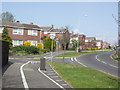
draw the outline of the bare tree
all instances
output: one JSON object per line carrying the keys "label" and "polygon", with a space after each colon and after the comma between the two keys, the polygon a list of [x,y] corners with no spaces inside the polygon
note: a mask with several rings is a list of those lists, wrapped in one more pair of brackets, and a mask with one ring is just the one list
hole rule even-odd
{"label": "bare tree", "polygon": [[[60,41],[61,44],[64,51],[64,55],[67,48],[68,49],[70,38],[70,36],[69,31],[67,26],[66,25],[65,30],[63,34],[63,37]],[[64,58],[65,58],[63,54],[63,61],[64,63]]]}

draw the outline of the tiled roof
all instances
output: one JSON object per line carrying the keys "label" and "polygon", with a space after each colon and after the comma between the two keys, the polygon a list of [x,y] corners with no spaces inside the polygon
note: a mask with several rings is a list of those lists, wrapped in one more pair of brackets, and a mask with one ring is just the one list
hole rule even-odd
{"label": "tiled roof", "polygon": [[92,39],[93,40],[97,38],[94,37],[87,37],[84,39],[88,40]]}
{"label": "tiled roof", "polygon": [[36,25],[30,24],[22,24],[24,27],[29,28],[36,28],[40,29],[40,27]]}
{"label": "tiled roof", "polygon": [[[74,37],[78,37],[78,34],[75,34],[70,36],[73,38]],[[83,34],[79,34],[79,37],[86,36]]]}
{"label": "tiled roof", "polygon": [[40,27],[39,28],[43,31],[50,31],[53,27],[52,26],[42,27],[44,26]]}
{"label": "tiled roof", "polygon": [[60,33],[61,31],[63,33],[67,31],[67,29],[51,29],[50,33],[51,32],[56,32]]}
{"label": "tiled roof", "polygon": [[0,21],[0,25],[2,26],[6,26],[15,27],[25,27],[20,23],[14,22],[4,21]]}

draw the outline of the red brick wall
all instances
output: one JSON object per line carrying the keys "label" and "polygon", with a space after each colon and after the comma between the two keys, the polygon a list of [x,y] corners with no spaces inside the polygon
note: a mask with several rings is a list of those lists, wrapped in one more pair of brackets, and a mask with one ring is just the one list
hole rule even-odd
{"label": "red brick wall", "polygon": [[40,31],[38,31],[38,35],[36,36],[28,35],[28,30],[26,29],[24,29],[23,33],[24,31],[23,35],[17,35],[13,34],[13,28],[7,28],[9,32],[8,32],[10,37],[11,37],[12,40],[20,40],[24,41],[31,40],[35,41],[40,42]]}

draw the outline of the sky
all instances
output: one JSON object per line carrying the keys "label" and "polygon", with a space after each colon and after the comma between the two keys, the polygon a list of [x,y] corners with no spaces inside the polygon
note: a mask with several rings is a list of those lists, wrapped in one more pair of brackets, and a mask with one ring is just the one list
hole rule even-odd
{"label": "sky", "polygon": [[10,11],[15,17],[16,21],[20,21],[23,23],[28,23],[32,22],[37,25],[42,26],[47,26],[54,25],[56,29],[57,28],[61,28],[67,26],[69,27],[70,31],[74,31],[78,33],[82,33],[86,35],[88,37],[95,37],[98,39],[100,39],[108,42],[112,44],[114,44],[117,42],[118,36],[117,38],[118,33],[118,29],[117,24],[112,16],[112,13],[117,19],[118,13],[118,6],[117,2],[3,2],[2,5],[2,12]]}

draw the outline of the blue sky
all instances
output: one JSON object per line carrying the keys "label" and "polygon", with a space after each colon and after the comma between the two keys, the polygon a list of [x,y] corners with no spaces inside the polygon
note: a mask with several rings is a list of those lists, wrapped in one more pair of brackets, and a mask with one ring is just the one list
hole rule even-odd
{"label": "blue sky", "polygon": [[117,4],[117,2],[5,2],[3,3],[2,4],[2,10],[3,12],[8,11],[12,13],[15,17],[15,19],[23,22],[24,23],[28,23],[32,22],[40,26],[46,26],[53,25],[57,28],[60,28],[65,26],[69,26],[71,30],[76,31],[80,31],[78,32],[83,33],[88,36],[94,36],[98,38],[96,39],[102,39],[105,41],[107,41],[113,44],[116,42],[117,42],[117,34],[118,30],[117,25],[112,16],[113,13],[117,18],[118,9]]}

